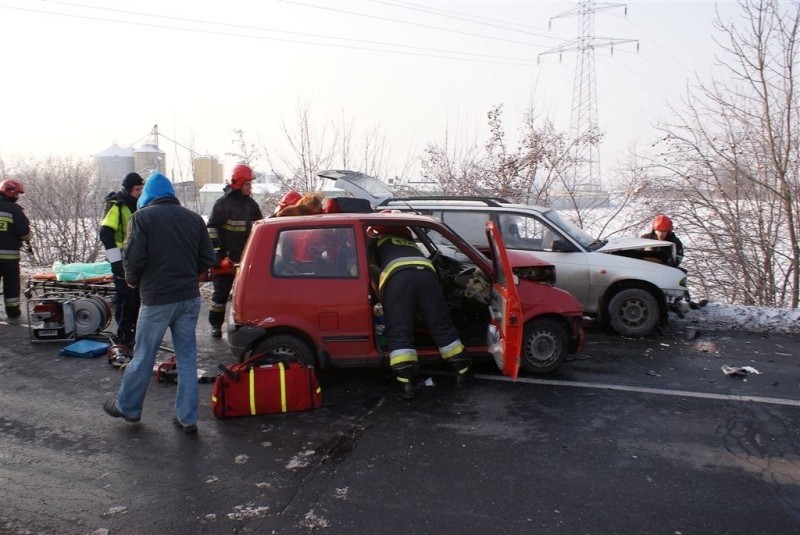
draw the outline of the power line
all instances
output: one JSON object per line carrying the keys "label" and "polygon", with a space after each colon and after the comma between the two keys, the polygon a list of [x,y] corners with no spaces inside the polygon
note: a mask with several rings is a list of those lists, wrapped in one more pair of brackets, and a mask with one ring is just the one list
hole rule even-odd
{"label": "power line", "polygon": [[507,42],[529,46],[542,46],[533,43],[508,39],[447,28],[402,20],[393,18],[367,14],[323,6],[311,4],[294,0],[278,0],[285,3],[317,9],[324,10],[373,19],[408,25],[463,35],[478,37],[494,40]]}
{"label": "power line", "polygon": [[456,20],[464,21],[505,30],[518,32],[528,35],[550,39],[559,40],[551,35],[513,27],[507,23],[498,23],[489,19],[484,18],[472,17],[453,11],[417,6],[404,2],[397,2],[389,0],[372,0],[373,2],[399,8],[430,14]]}
{"label": "power line", "polygon": [[[318,46],[330,46],[339,48],[377,52],[382,52],[435,58],[521,66],[535,66],[529,59],[451,50],[375,41],[363,40],[326,35],[275,29],[262,27],[212,22],[202,20],[113,9],[62,2],[50,2],[68,6],[162,19],[234,28],[287,34],[322,39],[327,39],[397,48],[400,50],[370,48],[371,47],[330,43],[323,43],[293,39],[255,35],[245,35],[217,30],[192,28],[179,26],[149,23],[76,14],[3,5],[0,8],[86,20],[183,31],[196,33],[285,42]],[[457,54],[468,57],[445,56],[441,54]],[[435,52],[434,54],[424,54],[413,50]]]}

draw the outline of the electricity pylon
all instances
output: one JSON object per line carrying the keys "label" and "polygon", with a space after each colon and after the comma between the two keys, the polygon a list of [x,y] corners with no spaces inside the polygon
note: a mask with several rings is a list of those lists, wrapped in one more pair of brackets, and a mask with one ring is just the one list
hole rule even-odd
{"label": "electricity pylon", "polygon": [[595,15],[597,11],[621,7],[627,12],[626,4],[608,3],[596,3],[592,0],[580,0],[575,6],[551,18],[551,25],[553,19],[574,16],[579,16],[579,37],[542,53],[538,56],[558,53],[560,57],[564,52],[577,51],[577,57],[573,88],[573,96],[570,123],[570,130],[574,146],[574,159],[573,176],[568,178],[573,182],[566,186],[574,191],[598,192],[601,188],[598,149],[600,134],[597,107],[597,95],[594,51],[598,48],[609,48],[612,54],[615,45],[630,43],[638,43],[637,40],[598,37],[594,35],[594,27]]}

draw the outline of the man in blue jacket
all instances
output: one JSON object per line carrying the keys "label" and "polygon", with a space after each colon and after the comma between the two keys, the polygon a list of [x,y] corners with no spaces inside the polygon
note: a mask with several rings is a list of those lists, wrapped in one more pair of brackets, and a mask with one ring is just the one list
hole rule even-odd
{"label": "man in blue jacket", "polygon": [[214,250],[203,220],[199,215],[181,206],[170,180],[158,172],[148,178],[137,204],[138,210],[132,215],[123,253],[124,272],[128,285],[139,289],[141,301],[133,359],[127,367],[116,399],[107,399],[102,407],[107,414],[132,422],[139,422],[157,351],[167,330],[170,329],[178,372],[178,382],[175,405],[175,425],[185,433],[197,432],[198,406],[197,355],[195,334],[200,308],[198,275],[211,267],[215,259]]}

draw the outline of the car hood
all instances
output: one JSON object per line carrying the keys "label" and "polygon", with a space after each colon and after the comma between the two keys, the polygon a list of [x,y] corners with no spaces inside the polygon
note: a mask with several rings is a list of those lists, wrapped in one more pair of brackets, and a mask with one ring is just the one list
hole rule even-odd
{"label": "car hood", "polygon": [[528,251],[515,250],[511,249],[506,249],[512,267],[530,267],[553,266],[553,264],[545,261],[536,256],[532,253]]}
{"label": "car hood", "polygon": [[605,245],[595,251],[599,252],[608,253],[630,250],[643,250],[647,248],[660,247],[672,247],[673,243],[666,241],[654,240],[642,238],[630,237],[611,238]]}

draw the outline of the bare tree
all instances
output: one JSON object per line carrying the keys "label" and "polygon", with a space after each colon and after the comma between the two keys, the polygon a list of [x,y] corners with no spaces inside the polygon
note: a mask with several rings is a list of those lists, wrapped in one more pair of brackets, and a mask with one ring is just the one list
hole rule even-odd
{"label": "bare tree", "polygon": [[441,145],[430,143],[426,146],[420,159],[422,176],[433,183],[442,195],[470,195],[487,194],[480,191],[480,184],[483,179],[482,174],[482,160],[483,156],[477,141],[468,141],[463,143],[458,140],[451,139],[450,129],[446,125],[443,141]]}
{"label": "bare tree", "polygon": [[249,166],[253,167],[257,165],[263,155],[262,150],[258,148],[255,144],[246,139],[245,132],[241,129],[233,129],[234,139],[231,141],[234,146],[234,150],[227,152],[226,155],[236,158],[240,162]]}
{"label": "bare tree", "polygon": [[97,235],[104,208],[103,193],[95,191],[92,180],[93,166],[90,161],[61,157],[49,157],[43,160],[27,160],[6,170],[11,175],[24,181],[25,195],[21,203],[32,225],[32,242],[34,249],[33,263],[37,265],[52,265],[56,260],[64,263],[95,262],[100,246]]}
{"label": "bare tree", "polygon": [[337,135],[325,127],[315,129],[312,121],[310,104],[304,104],[298,103],[295,110],[295,122],[292,127],[283,121],[281,125],[283,136],[282,141],[286,142],[287,149],[264,149],[268,161],[273,168],[285,169],[287,174],[286,181],[292,188],[298,191],[305,192],[319,190],[322,184],[316,173],[330,167],[337,143]]}
{"label": "bare tree", "polygon": [[689,91],[683,110],[676,110],[677,121],[662,126],[665,135],[660,144],[662,151],[660,163],[666,181],[671,181],[673,191],[683,192],[682,226],[690,235],[695,247],[702,247],[706,254],[693,266],[702,272],[708,294],[738,303],[765,306],[798,306],[800,255],[800,230],[798,220],[800,205],[800,138],[797,130],[800,125],[800,93],[797,88],[799,3],[781,3],[776,0],[740,1],[742,15],[737,22],[726,22],[717,17],[716,25],[721,34],[719,67],[723,70],[725,82],[700,83],[696,91]]}

